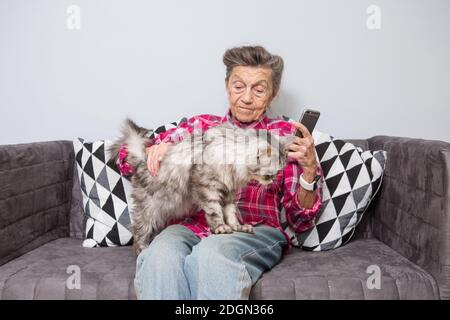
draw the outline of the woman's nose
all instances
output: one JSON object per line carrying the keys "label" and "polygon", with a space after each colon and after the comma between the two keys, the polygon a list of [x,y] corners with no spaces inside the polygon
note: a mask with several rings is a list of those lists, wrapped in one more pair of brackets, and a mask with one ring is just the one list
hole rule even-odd
{"label": "woman's nose", "polygon": [[250,89],[246,89],[242,97],[242,101],[247,104],[251,104],[253,101],[253,97],[252,93]]}

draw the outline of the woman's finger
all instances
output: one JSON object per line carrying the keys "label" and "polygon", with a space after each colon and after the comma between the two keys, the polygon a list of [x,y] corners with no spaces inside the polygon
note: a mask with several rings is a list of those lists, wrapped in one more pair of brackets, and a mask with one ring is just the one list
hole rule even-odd
{"label": "woman's finger", "polygon": [[301,123],[294,121],[293,120],[293,125],[301,132],[304,138],[311,137],[311,133],[309,131],[306,127],[306,126]]}
{"label": "woman's finger", "polygon": [[288,155],[290,157],[297,159],[297,160],[302,159],[304,158],[305,154],[304,152],[298,151],[296,152],[289,152]]}
{"label": "woman's finger", "polygon": [[146,156],[146,162],[148,171],[150,171],[151,167],[151,162],[150,162],[152,150],[152,148],[148,148],[150,149],[147,149]]}
{"label": "woman's finger", "polygon": [[295,136],[293,142],[294,143],[304,146],[308,148],[312,146],[314,146],[314,140],[312,136],[305,138],[300,138]]}
{"label": "woman's finger", "polygon": [[162,150],[160,147],[157,152],[155,154],[155,174],[156,176],[159,171],[160,165],[160,163],[162,159]]}
{"label": "woman's finger", "polygon": [[304,145],[305,143],[306,140],[307,142],[307,138],[302,138],[295,136],[293,142],[294,143],[300,145]]}
{"label": "woman's finger", "polygon": [[153,162],[154,170],[154,175],[156,176],[159,170],[159,164],[161,156],[161,148],[158,144],[158,148],[155,151]]}
{"label": "woman's finger", "polygon": [[307,150],[308,149],[304,146],[298,145],[293,143],[288,146],[288,150],[296,152],[297,151],[306,152]]}
{"label": "woman's finger", "polygon": [[156,146],[153,146],[149,155],[150,172],[153,177],[155,174],[155,154],[157,151],[157,150]]}
{"label": "woman's finger", "polygon": [[148,154],[147,166],[152,176],[156,176],[159,171],[160,166],[160,162],[161,162],[168,148],[168,145],[164,143],[160,143],[162,144],[152,146],[149,151]]}
{"label": "woman's finger", "polygon": [[292,151],[298,151],[300,146],[294,143],[292,143],[287,146],[287,150]]}

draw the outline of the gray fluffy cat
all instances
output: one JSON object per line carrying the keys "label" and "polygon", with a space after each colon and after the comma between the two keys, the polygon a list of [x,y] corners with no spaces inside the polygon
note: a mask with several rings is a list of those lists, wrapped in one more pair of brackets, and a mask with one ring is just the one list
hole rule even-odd
{"label": "gray fluffy cat", "polygon": [[115,141],[109,150],[116,160],[121,143],[126,144],[129,152],[126,160],[136,169],[131,179],[134,206],[131,210],[135,253],[137,254],[148,246],[149,242],[172,220],[186,217],[196,212],[192,209],[195,204],[206,213],[206,219],[213,233],[230,233],[234,231],[253,232],[251,225],[241,225],[236,216],[235,193],[253,178],[263,185],[271,183],[278,171],[284,167],[285,161],[284,147],[291,139],[270,134],[267,130],[241,129],[223,125],[211,128],[203,134],[195,132],[181,141],[170,146],[160,164],[159,173],[153,177],[147,169],[145,149],[150,140],[145,135],[148,131],[127,118],[122,128],[122,137]]}

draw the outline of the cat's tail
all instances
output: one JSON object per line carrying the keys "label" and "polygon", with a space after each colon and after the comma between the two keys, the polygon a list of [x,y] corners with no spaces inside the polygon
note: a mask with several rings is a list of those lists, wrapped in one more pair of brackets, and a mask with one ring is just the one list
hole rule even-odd
{"label": "cat's tail", "polygon": [[125,145],[128,151],[128,155],[126,160],[129,164],[135,168],[143,161],[146,159],[145,150],[146,147],[151,140],[146,136],[149,130],[139,126],[133,121],[127,117],[122,125],[121,130],[122,136],[115,140],[112,144],[108,149],[112,158],[117,159],[119,155],[120,149],[122,145]]}

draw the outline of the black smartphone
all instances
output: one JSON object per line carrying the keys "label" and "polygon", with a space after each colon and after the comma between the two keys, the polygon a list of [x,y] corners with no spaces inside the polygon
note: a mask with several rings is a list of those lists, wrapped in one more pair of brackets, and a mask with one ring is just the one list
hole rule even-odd
{"label": "black smartphone", "polygon": [[[313,131],[318,120],[320,116],[320,112],[316,110],[309,109],[305,109],[303,112],[301,117],[299,121],[301,123],[306,127],[311,134],[312,134]],[[296,134],[297,137],[303,138],[301,131],[297,129]]]}

